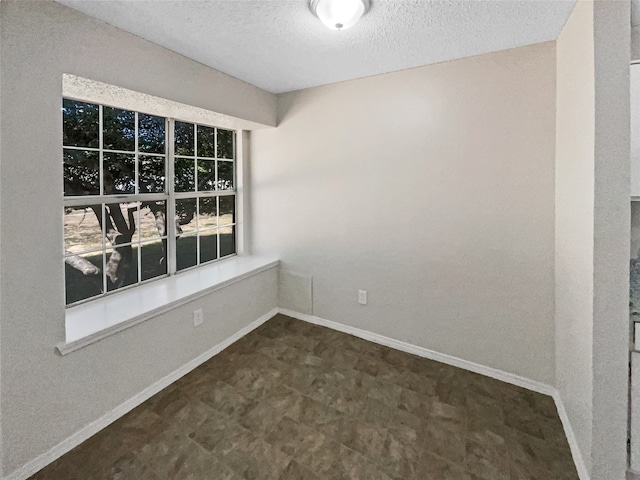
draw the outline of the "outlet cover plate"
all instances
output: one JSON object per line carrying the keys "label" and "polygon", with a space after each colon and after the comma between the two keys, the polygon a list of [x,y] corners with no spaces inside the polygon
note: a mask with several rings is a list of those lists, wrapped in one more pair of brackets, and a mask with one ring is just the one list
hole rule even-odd
{"label": "outlet cover plate", "polygon": [[358,303],[362,305],[367,305],[367,291],[363,290],[359,290],[358,293]]}
{"label": "outlet cover plate", "polygon": [[193,319],[194,327],[196,327],[202,325],[203,321],[203,309],[198,309],[193,312]]}

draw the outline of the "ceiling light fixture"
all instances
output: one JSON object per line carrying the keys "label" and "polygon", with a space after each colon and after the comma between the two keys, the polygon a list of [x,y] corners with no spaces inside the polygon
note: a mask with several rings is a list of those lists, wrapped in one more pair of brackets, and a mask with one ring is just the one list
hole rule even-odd
{"label": "ceiling light fixture", "polygon": [[310,0],[310,9],[329,29],[340,30],[346,29],[352,26],[367,12],[370,7],[370,0]]}

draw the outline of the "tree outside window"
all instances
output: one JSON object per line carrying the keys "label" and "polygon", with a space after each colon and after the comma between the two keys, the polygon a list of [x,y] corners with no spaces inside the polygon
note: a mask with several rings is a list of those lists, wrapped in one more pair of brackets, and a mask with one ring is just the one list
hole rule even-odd
{"label": "tree outside window", "polygon": [[235,132],[112,107],[63,98],[64,226],[64,251],[66,304],[70,305],[159,278],[231,255],[235,254]]}

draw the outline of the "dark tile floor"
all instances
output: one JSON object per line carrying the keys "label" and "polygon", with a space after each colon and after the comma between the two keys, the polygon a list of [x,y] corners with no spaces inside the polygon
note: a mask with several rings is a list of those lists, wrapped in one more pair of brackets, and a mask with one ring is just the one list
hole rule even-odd
{"label": "dark tile floor", "polygon": [[341,479],[383,480],[553,480],[578,479],[568,445],[552,399],[493,379],[374,344],[361,339],[279,315],[274,318],[32,477],[32,480],[68,480],[129,479],[133,480],[194,479],[336,480]]}

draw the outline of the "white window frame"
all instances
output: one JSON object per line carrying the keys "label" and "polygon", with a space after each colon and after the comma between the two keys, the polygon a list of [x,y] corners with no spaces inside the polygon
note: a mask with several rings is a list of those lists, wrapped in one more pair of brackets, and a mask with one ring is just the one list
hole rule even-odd
{"label": "white window frame", "polygon": [[[107,283],[104,254],[112,247],[106,242],[104,218],[102,224],[102,246],[103,260],[101,269],[103,289],[103,293],[65,305],[68,310],[89,302],[101,300],[124,291],[139,288],[144,285],[225,260],[244,253],[244,237],[241,226],[243,202],[241,197],[242,183],[242,173],[243,131],[229,126],[215,125],[192,119],[175,118],[155,112],[151,113],[139,108],[129,108],[122,105],[111,105],[101,100],[92,100],[85,95],[79,96],[63,93],[63,98],[75,101],[91,103],[99,106],[99,148],[63,146],[64,150],[95,151],[99,155],[100,195],[85,195],[63,196],[64,207],[83,206],[93,204],[101,204],[103,215],[105,204],[153,201],[166,201],[166,235],[157,239],[167,238],[167,273],[147,280],[142,280],[140,247],[144,242],[139,236],[130,243],[138,246],[136,264],[138,282],[106,292]],[[175,201],[182,199],[196,199],[196,229],[194,233],[199,237],[199,198],[216,198],[216,207],[219,214],[219,199],[225,196],[235,196],[234,223],[215,226],[217,233],[216,258],[200,264],[200,242],[196,239],[196,265],[177,271],[177,234],[175,218]],[[103,107],[111,107],[135,112],[135,151],[105,150],[103,142]],[[134,194],[105,195],[103,181],[103,159],[105,151],[109,153],[120,153],[135,156],[135,168],[136,190]],[[197,146],[197,125],[215,128],[214,147],[217,147],[217,129],[234,131],[234,159],[220,159],[216,148],[215,157],[198,157]],[[138,142],[139,114],[148,114],[165,118],[165,154],[140,152]],[[165,157],[165,193],[139,193],[139,156]],[[175,192],[175,157],[193,159],[195,166],[195,190],[188,192]],[[194,156],[175,155],[175,121],[194,124]],[[204,158],[215,162],[215,190],[197,191],[197,162],[199,158]],[[218,161],[233,162],[233,189],[225,190],[218,190]],[[220,257],[221,243],[219,231],[226,227],[234,228],[234,253]],[[136,230],[140,225],[140,209],[137,209]],[[63,257],[67,256],[64,252],[65,239],[63,234]],[[220,116],[211,112],[216,117]]]}

